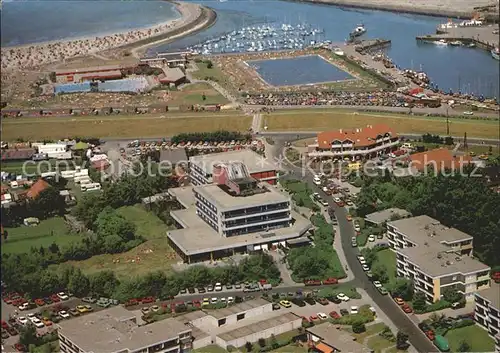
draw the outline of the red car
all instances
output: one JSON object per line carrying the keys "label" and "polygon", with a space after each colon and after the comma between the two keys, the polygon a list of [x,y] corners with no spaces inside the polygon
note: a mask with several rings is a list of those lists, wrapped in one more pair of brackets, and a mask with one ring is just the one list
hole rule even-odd
{"label": "red car", "polygon": [[5,329],[7,329],[9,326],[6,321],[2,320],[1,323],[1,327]]}
{"label": "red car", "polygon": [[60,298],[56,295],[58,294],[54,294],[50,296],[50,299],[55,303],[56,303],[60,302]]}
{"label": "red car", "polygon": [[194,300],[193,302],[193,306],[197,307],[195,308],[200,308],[201,306],[201,304],[199,300]]}
{"label": "red car", "polygon": [[426,332],[425,333],[429,340],[434,341],[435,337],[435,335],[434,331],[430,330]]}
{"label": "red car", "polygon": [[142,304],[145,304],[152,303],[156,300],[155,299],[154,297],[146,297],[144,298],[143,298],[140,300]]}
{"label": "red car", "polygon": [[335,278],[326,278],[328,279],[322,281],[323,285],[325,285],[338,284],[338,280]]}
{"label": "red car", "polygon": [[37,298],[39,299],[35,299],[35,303],[37,306],[41,306],[45,305],[45,303],[43,299]]}
{"label": "red car", "polygon": [[329,313],[330,317],[334,319],[339,319],[341,316],[335,311],[333,311]]}
{"label": "red car", "polygon": [[328,305],[329,303],[329,301],[328,300],[324,298],[321,298],[317,300],[321,305]]}
{"label": "red car", "polygon": [[124,303],[124,305],[125,307],[138,305],[139,303],[140,302],[136,299],[131,299]]}
{"label": "red car", "polygon": [[402,308],[404,312],[409,314],[413,312],[412,308],[407,304],[406,304],[402,306]]}
{"label": "red car", "polygon": [[491,278],[492,278],[494,282],[499,283],[500,283],[500,272],[495,272],[491,274]]}
{"label": "red car", "polygon": [[311,315],[309,318],[310,321],[318,321],[319,319],[317,315]]}
{"label": "red car", "polygon": [[10,305],[12,303],[12,299],[9,297],[4,297],[3,299],[5,303]]}
{"label": "red car", "polygon": [[19,343],[16,343],[14,346],[15,349],[20,352],[27,352],[26,347],[23,345]]}

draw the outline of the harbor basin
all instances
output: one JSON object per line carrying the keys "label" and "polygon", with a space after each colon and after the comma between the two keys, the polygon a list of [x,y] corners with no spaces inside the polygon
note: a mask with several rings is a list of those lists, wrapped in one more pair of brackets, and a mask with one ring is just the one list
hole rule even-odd
{"label": "harbor basin", "polygon": [[273,86],[285,86],[312,85],[321,83],[341,81],[355,79],[352,75],[330,63],[319,55],[308,55],[292,58],[288,58],[264,60],[247,61],[246,63],[253,68],[254,68],[264,81]]}

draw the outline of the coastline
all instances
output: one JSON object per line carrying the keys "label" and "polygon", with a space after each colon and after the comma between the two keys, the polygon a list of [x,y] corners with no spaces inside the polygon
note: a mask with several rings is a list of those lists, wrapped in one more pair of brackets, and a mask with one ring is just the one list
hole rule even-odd
{"label": "coastline", "polygon": [[195,32],[210,26],[216,21],[216,15],[214,11],[199,4],[164,0],[174,4],[179,15],[175,18],[149,27],[119,32],[89,36],[64,40],[56,40],[1,48],[2,64],[2,69],[40,68],[42,66],[56,62],[63,62],[74,58],[101,53],[135,48],[139,46],[138,49]]}
{"label": "coastline", "polygon": [[[450,10],[453,8],[457,8],[457,6],[437,6],[436,1],[426,1],[432,3],[428,5],[420,3],[414,3],[410,2],[406,3],[402,3],[397,0],[382,1],[378,0],[296,0],[285,0],[287,1],[300,2],[316,4],[329,5],[341,7],[384,11],[402,13],[440,17],[451,17],[464,19],[472,17],[475,11],[471,4],[469,9],[455,10]],[[485,6],[482,4],[478,4],[475,6]]]}

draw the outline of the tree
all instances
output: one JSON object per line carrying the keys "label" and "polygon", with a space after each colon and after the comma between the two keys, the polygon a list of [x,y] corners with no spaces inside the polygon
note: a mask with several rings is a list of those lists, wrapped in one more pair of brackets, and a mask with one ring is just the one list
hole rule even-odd
{"label": "tree", "polygon": [[277,340],[274,334],[273,333],[270,337],[270,342],[271,346],[273,349],[277,349],[279,345]]}
{"label": "tree", "polygon": [[252,343],[247,341],[245,344],[245,349],[246,347],[247,352],[251,352],[253,348],[253,344]]}
{"label": "tree", "polygon": [[400,297],[406,301],[411,301],[413,297],[413,285],[411,281],[411,280],[406,279],[402,278],[397,278],[392,285],[391,292],[392,295],[396,297]]}
{"label": "tree", "polygon": [[37,335],[36,327],[32,324],[28,324],[20,329],[20,333],[19,340],[20,343],[27,347],[30,345],[33,345],[38,346],[40,343],[40,339]]}
{"label": "tree", "polygon": [[469,352],[471,347],[470,346],[467,342],[468,341],[462,340],[458,348],[458,352]]}
{"label": "tree", "polygon": [[99,272],[93,275],[89,278],[90,284],[91,292],[97,296],[112,297],[115,291],[119,284],[119,282],[114,273],[114,272],[108,270],[104,270],[106,271]]}
{"label": "tree", "polygon": [[258,343],[261,348],[264,348],[266,345],[266,340],[263,338],[259,338]]}
{"label": "tree", "polygon": [[82,273],[80,269],[76,268],[70,275],[68,285],[68,290],[73,293],[78,297],[83,297],[89,294],[90,290],[90,282],[87,276]]}
{"label": "tree", "polygon": [[413,309],[416,311],[424,311],[427,306],[425,294],[419,291],[417,291],[414,296],[413,303]]}
{"label": "tree", "polygon": [[398,331],[396,338],[396,346],[398,350],[404,350],[408,349],[409,345],[407,341],[409,337],[407,334],[402,331]]}
{"label": "tree", "polygon": [[205,101],[206,100],[206,96],[203,92],[202,96],[202,100]]}
{"label": "tree", "polygon": [[63,215],[65,212],[66,205],[63,197],[59,194],[59,190],[54,187],[48,187],[48,188],[40,192],[36,198],[32,200],[28,203],[28,210],[32,215],[41,219],[45,219],[50,217],[54,215]]}
{"label": "tree", "polygon": [[206,64],[207,68],[210,69],[214,66],[213,65],[212,61],[208,60],[207,59]]}
{"label": "tree", "polygon": [[376,262],[371,269],[374,278],[378,280],[383,283],[387,283],[389,280],[388,273],[387,275],[388,270],[386,266],[382,263]]}
{"label": "tree", "polygon": [[364,323],[360,321],[359,321],[352,323],[352,329],[354,333],[361,333],[366,331],[366,328]]}
{"label": "tree", "polygon": [[444,143],[446,145],[452,145],[454,144],[454,140],[453,137],[449,136],[448,136],[446,138],[445,136]]}
{"label": "tree", "polygon": [[457,288],[446,287],[443,291],[443,299],[450,303],[461,302],[464,298],[464,296],[455,289]]}

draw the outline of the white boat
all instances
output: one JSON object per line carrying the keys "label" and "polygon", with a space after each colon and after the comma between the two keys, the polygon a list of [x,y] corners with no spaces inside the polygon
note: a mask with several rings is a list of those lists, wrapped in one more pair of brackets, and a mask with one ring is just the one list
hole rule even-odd
{"label": "white boat", "polygon": [[449,44],[443,39],[442,39],[438,41],[434,41],[434,45],[435,44],[439,46],[446,46]]}
{"label": "white boat", "polygon": [[351,33],[351,36],[355,37],[363,35],[365,32],[366,34],[366,29],[363,24],[359,24]]}
{"label": "white boat", "polygon": [[451,46],[461,46],[464,44],[460,41],[453,41],[449,43]]}
{"label": "white boat", "polygon": [[498,47],[497,47],[493,49],[492,48],[491,53],[492,57],[497,60],[500,60],[500,48]]}

